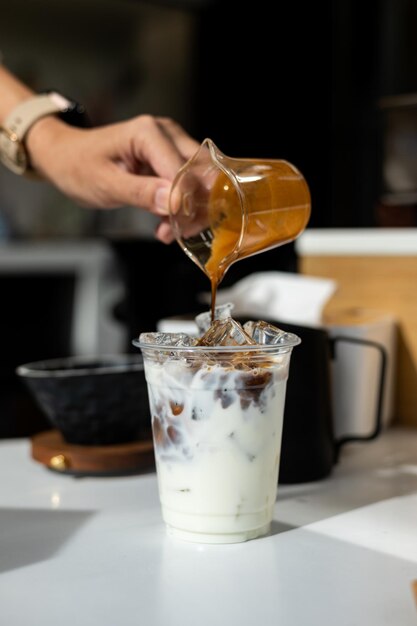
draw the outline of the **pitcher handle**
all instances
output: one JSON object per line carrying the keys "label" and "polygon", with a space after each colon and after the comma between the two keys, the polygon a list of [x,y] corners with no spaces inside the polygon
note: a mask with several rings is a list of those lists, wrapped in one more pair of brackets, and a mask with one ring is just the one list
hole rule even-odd
{"label": "pitcher handle", "polygon": [[331,339],[332,349],[332,355],[334,355],[336,344],[340,342],[351,343],[359,345],[365,345],[376,349],[380,355],[380,370],[377,407],[376,411],[374,428],[369,435],[347,435],[340,438],[335,441],[336,450],[335,455],[337,460],[341,447],[346,443],[356,441],[367,441],[375,439],[381,433],[382,425],[383,397],[386,376],[387,358],[387,353],[385,348],[379,343],[369,340],[343,336],[336,336]]}

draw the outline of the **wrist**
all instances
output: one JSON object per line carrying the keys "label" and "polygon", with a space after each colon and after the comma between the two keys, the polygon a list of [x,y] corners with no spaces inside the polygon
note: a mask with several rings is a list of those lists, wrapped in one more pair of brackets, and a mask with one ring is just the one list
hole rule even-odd
{"label": "wrist", "polygon": [[[57,92],[50,91],[21,101],[12,111],[0,127],[0,160],[10,169],[18,174],[25,174],[31,177],[37,173],[41,173],[42,169],[38,155],[42,156],[43,152],[52,152],[55,147],[46,145],[41,149],[39,142],[34,140],[32,147],[32,155],[29,154],[27,143],[28,137],[34,126],[38,125],[39,132],[31,135],[37,137],[40,133],[43,135],[52,133],[56,135],[58,131],[62,133],[65,126],[58,123],[58,117],[69,125],[74,126],[86,127],[90,125],[84,107],[76,102],[69,100]],[[45,117],[50,119],[46,124],[40,124]],[[39,161],[37,169],[35,163]],[[53,162],[49,165],[53,169]]]}
{"label": "wrist", "polygon": [[62,147],[62,140],[67,132],[75,132],[67,124],[54,115],[49,115],[35,122],[28,132],[26,139],[26,145],[31,167],[36,172],[43,177],[49,178],[49,169],[54,166],[54,161],[52,153],[54,149],[58,145]]}

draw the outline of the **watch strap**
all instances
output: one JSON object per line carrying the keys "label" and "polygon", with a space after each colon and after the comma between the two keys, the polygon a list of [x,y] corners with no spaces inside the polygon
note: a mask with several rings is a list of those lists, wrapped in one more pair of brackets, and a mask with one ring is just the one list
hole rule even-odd
{"label": "watch strap", "polygon": [[21,174],[25,173],[29,165],[27,154],[23,145],[25,136],[33,124],[41,118],[51,114],[61,113],[68,109],[70,102],[60,94],[54,92],[37,95],[20,103],[14,108],[0,128],[0,157],[4,164],[16,173]]}
{"label": "watch strap", "polygon": [[50,114],[54,114],[62,111],[68,108],[69,103],[64,97],[57,93],[51,93],[37,96],[25,101],[16,106],[6,119],[4,126],[11,132],[16,134],[18,140],[22,142],[27,132],[34,122],[43,117]]}

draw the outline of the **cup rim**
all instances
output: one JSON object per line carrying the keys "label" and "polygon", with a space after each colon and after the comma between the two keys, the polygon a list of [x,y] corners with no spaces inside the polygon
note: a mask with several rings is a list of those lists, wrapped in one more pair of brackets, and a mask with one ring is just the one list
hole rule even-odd
{"label": "cup rim", "polygon": [[[209,346],[200,345],[194,346],[181,346],[152,343],[146,341],[142,341],[138,338],[132,339],[132,344],[137,348],[162,352],[179,352],[188,354],[193,353],[201,354],[226,353],[242,353],[263,354],[285,352],[300,344],[302,340],[298,335],[289,332],[284,334],[286,335],[286,341],[278,344],[223,345]],[[157,332],[143,333],[147,335],[161,334]]]}
{"label": "cup rim", "polygon": [[134,371],[143,371],[143,362],[138,355],[128,353],[124,354],[82,355],[57,358],[35,361],[30,362],[17,366],[15,371],[18,376],[29,378],[64,378],[84,376],[98,376],[108,374],[122,373]]}

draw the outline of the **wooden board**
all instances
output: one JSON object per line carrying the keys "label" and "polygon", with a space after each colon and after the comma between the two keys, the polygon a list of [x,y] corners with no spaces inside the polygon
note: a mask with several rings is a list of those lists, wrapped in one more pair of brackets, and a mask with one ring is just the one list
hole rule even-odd
{"label": "wooden board", "polygon": [[392,313],[398,320],[398,340],[396,388],[394,404],[395,408],[396,422],[408,426],[417,426],[417,256],[354,256],[304,255],[299,262],[300,272],[305,275],[329,278],[336,280],[339,287],[326,306],[327,314],[335,309],[353,307],[368,307]]}
{"label": "wooden board", "polygon": [[101,475],[120,475],[129,474],[151,469],[155,467],[153,444],[152,440],[138,441],[124,444],[103,446],[80,446],[66,443],[58,430],[50,430],[34,435],[31,439],[31,454],[33,459],[41,463],[50,469],[64,474]]}

